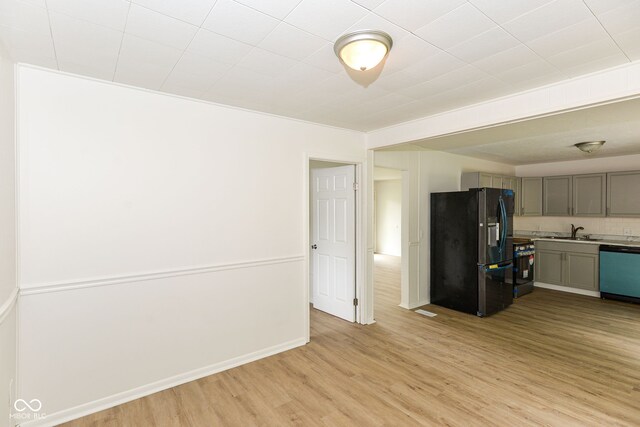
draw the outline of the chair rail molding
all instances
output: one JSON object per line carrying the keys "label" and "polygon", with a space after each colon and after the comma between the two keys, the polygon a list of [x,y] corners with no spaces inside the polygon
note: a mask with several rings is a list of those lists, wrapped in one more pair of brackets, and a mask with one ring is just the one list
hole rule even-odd
{"label": "chair rail molding", "polygon": [[7,299],[0,306],[0,324],[2,324],[5,319],[15,306],[19,295],[19,290],[16,286],[12,291]]}
{"label": "chair rail molding", "polygon": [[180,276],[204,274],[221,271],[245,269],[278,264],[300,262],[304,261],[304,255],[296,255],[292,256],[246,261],[235,263],[211,265],[151,272],[129,275],[117,275],[73,281],[65,281],[37,284],[23,285],[20,290],[20,295],[25,296],[56,292],[67,291],[135,282],[147,281]]}

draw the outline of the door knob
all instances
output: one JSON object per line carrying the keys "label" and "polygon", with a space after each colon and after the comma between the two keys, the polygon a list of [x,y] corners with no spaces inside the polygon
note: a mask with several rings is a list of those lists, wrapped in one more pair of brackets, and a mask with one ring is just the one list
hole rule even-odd
{"label": "door knob", "polygon": [[317,250],[317,244],[314,244],[310,247],[315,250],[316,248]]}

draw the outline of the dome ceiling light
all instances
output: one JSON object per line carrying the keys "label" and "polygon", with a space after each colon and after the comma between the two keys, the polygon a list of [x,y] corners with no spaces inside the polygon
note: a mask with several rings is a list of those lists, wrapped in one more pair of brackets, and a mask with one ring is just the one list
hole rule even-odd
{"label": "dome ceiling light", "polygon": [[598,150],[604,145],[606,141],[602,140],[603,141],[589,141],[577,143],[575,145],[578,149],[586,153],[593,153],[593,152]]}
{"label": "dome ceiling light", "polygon": [[334,45],[334,51],[341,61],[349,67],[358,71],[365,71],[373,68],[379,64],[387,55],[393,44],[392,39],[387,33],[376,30],[362,30],[346,34],[337,39]]}

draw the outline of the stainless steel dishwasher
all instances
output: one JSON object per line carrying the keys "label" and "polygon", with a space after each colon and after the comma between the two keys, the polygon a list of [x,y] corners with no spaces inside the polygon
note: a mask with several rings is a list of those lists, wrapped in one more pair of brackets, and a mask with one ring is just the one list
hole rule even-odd
{"label": "stainless steel dishwasher", "polygon": [[640,303],[640,247],[633,247],[610,245],[600,245],[600,292],[602,298],[608,298]]}

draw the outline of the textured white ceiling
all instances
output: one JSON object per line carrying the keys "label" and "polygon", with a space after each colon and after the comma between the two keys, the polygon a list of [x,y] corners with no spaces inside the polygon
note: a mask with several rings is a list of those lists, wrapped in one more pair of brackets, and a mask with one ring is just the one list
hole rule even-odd
{"label": "textured white ceiling", "polygon": [[[17,61],[127,84],[337,126],[366,131],[391,125],[640,59],[640,0],[200,0],[0,0],[0,41]],[[385,65],[371,71],[367,81],[378,78],[366,88],[349,74],[333,54],[333,41],[347,31],[368,28],[381,29],[392,35],[395,44]]]}
{"label": "textured white ceiling", "polygon": [[[518,165],[625,155],[640,153],[640,99],[634,99],[550,116],[472,131],[443,136],[401,145],[387,149],[393,151],[397,150],[426,149],[442,151],[514,165]],[[606,140],[605,145],[598,151],[591,154],[584,153],[573,147],[575,143],[591,140]]]}

